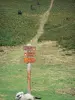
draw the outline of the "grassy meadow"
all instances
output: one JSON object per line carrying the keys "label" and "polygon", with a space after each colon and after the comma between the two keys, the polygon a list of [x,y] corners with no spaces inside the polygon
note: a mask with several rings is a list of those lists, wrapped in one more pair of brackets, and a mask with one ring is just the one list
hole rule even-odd
{"label": "grassy meadow", "polygon": [[59,45],[63,46],[64,48],[71,49],[75,49],[75,1],[73,0],[62,0],[64,1],[59,0],[55,0],[54,3],[53,7],[51,11],[51,13],[47,22],[45,25],[44,30],[44,34],[42,34],[42,35],[39,39],[38,41],[46,41],[48,40],[57,41]]}
{"label": "grassy meadow", "polygon": [[[44,1],[46,0],[41,0],[40,3],[40,5],[37,5],[36,1],[30,0],[0,0],[0,46],[12,46],[21,44],[25,44],[26,43],[33,38],[36,34],[36,33],[39,23],[40,14],[44,13],[47,9],[49,5],[50,0],[49,2],[49,0]],[[18,15],[18,11],[20,10],[22,11],[22,15]],[[31,5],[33,5],[34,9],[32,11],[31,9]]]}
{"label": "grassy meadow", "polygon": [[[42,99],[43,100],[47,100],[45,99],[50,100],[75,100],[75,77],[74,79],[75,73],[74,68],[73,66],[61,65],[41,65],[37,66],[39,65],[34,66],[33,64],[32,71],[32,94],[36,96],[40,96]],[[27,93],[27,79],[26,81],[27,77],[26,66],[25,64],[11,64],[9,65],[5,65],[1,67],[0,68],[0,100],[14,100],[15,96],[16,93],[20,91],[22,91],[26,93]]]}
{"label": "grassy meadow", "polygon": [[[23,92],[27,93],[27,66],[23,61],[24,56],[23,45],[30,41],[36,34],[39,25],[39,21],[40,17],[48,8],[50,4],[50,0],[39,0],[40,2],[40,6],[36,5],[36,0],[0,0],[0,100],[15,100],[15,96],[17,92],[23,91]],[[41,49],[40,45],[39,45],[36,52],[36,60],[35,64],[32,64],[32,75],[31,73],[32,79],[31,85],[32,89],[32,95],[41,97],[42,99],[40,100],[75,100],[75,70],[74,53],[73,55],[73,59],[71,54],[67,56],[65,61],[65,56],[63,52],[60,57],[60,52],[55,45],[53,46],[51,41],[51,44],[46,45],[45,43]],[[74,7],[75,1],[73,0],[55,0],[54,3],[52,10],[47,23],[45,24],[44,31],[45,31],[43,35],[39,38],[39,41],[49,40],[56,41],[63,46],[69,49],[74,49],[75,47],[75,33],[74,35],[75,30],[74,25],[75,27],[75,18]],[[61,63],[55,61],[57,60],[62,60],[61,58],[62,55],[64,62]],[[22,10],[22,15],[18,15],[18,10]],[[30,6],[33,5],[35,10],[31,10]],[[45,59],[50,62],[45,64]],[[51,59],[45,58],[48,56],[49,57],[50,55]],[[67,59],[68,64],[64,63]],[[51,63],[51,60],[56,60]],[[73,60],[73,64],[72,62],[70,63],[71,60]],[[45,57],[44,60],[43,56]]]}

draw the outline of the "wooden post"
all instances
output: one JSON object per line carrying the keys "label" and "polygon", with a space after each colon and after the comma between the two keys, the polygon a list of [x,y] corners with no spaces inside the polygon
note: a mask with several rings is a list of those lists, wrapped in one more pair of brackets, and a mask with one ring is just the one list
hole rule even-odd
{"label": "wooden post", "polygon": [[28,93],[31,93],[31,63],[28,63],[27,66],[27,76],[28,88]]}

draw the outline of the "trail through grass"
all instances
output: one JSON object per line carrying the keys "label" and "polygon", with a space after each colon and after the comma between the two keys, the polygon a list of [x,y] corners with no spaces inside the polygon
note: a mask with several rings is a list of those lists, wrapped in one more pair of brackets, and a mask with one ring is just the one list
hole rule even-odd
{"label": "trail through grass", "polygon": [[44,35],[43,33],[39,39],[39,41],[49,41],[47,40],[57,41],[58,44],[62,46],[61,47],[65,48],[69,50],[71,49],[75,49],[75,33],[74,35],[75,31],[75,27],[74,29],[75,25],[75,12],[74,14],[75,8],[75,2],[72,1],[74,0],[70,0],[64,1],[66,0],[60,1],[62,0],[58,0],[54,2],[54,6],[51,12],[51,14],[48,19],[47,23],[45,24],[44,31]]}
{"label": "trail through grass", "polygon": [[[39,19],[40,15],[46,11],[49,5],[49,0],[45,1],[46,0],[41,0],[40,3],[39,7],[36,3],[36,0],[35,1],[31,0],[20,0],[22,1],[18,0],[10,0],[12,1],[8,0],[7,1],[5,0],[0,0],[0,46],[13,46],[18,45],[25,44],[29,41],[36,35],[38,26],[39,26]],[[31,6],[32,4],[35,8],[35,10],[31,10]],[[18,15],[18,13],[19,9],[22,13],[22,15]]]}
{"label": "trail through grass", "polygon": [[[37,30],[37,34],[29,43],[36,46],[37,47],[36,54],[36,61],[33,65],[32,63],[32,94],[35,96],[39,96],[43,99],[41,100],[75,100],[75,56],[71,51],[67,52],[68,51],[63,52],[62,49],[57,47],[57,45],[56,41],[50,41],[39,43],[37,41],[40,36],[41,35],[42,35],[44,31],[44,27],[46,23],[49,18],[49,13],[51,13],[53,1],[54,0],[51,0],[51,3],[49,8],[48,11],[41,15],[40,20],[40,25],[38,29]],[[25,91],[23,92],[27,93],[27,66],[23,61],[24,56],[23,45],[19,46],[7,47],[2,46],[0,49],[1,52],[0,53],[1,57],[0,55],[0,100],[14,100],[15,98],[16,93],[20,91]],[[50,15],[51,16],[53,14],[50,14]],[[28,14],[27,16],[29,16]]]}
{"label": "trail through grass", "polygon": [[53,4],[54,0],[51,0],[51,2],[48,10],[41,16],[40,20],[40,24],[38,29],[37,32],[36,36],[31,40],[31,44],[34,43],[32,44],[37,45],[38,40],[40,37],[44,32],[44,26],[46,23],[50,14]]}

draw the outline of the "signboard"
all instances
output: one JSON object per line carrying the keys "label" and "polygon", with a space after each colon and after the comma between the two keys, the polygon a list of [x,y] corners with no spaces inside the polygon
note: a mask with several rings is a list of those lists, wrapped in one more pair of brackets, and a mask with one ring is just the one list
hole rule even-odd
{"label": "signboard", "polygon": [[34,58],[36,54],[35,55],[36,49],[36,47],[34,46],[24,46],[24,62],[27,63],[33,63],[37,60]]}
{"label": "signboard", "polygon": [[26,46],[24,46],[24,62],[27,63],[27,74],[28,88],[28,93],[31,93],[31,63],[33,63],[37,60],[35,59],[36,51],[36,47],[35,46],[31,46],[30,44]]}
{"label": "signboard", "polygon": [[33,56],[34,57],[35,56],[35,52],[25,52],[24,55],[28,57],[31,56],[29,57]]}
{"label": "signboard", "polygon": [[36,47],[34,46],[24,46],[24,50],[31,50],[35,51],[36,49]]}
{"label": "signboard", "polygon": [[27,63],[33,63],[37,60],[34,58],[24,58],[24,62]]}

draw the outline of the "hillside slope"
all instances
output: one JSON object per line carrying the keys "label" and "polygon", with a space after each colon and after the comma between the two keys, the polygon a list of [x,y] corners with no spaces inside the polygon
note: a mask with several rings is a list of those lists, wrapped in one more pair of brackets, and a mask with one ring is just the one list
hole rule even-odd
{"label": "hillside slope", "polygon": [[54,3],[53,10],[52,8],[51,15],[50,14],[49,18],[46,24],[45,23],[44,31],[44,35],[43,33],[39,39],[39,41],[44,41],[48,40],[57,41],[58,44],[65,48],[70,49],[75,49],[75,4],[74,0],[68,0],[64,1],[66,0],[60,1],[62,0],[56,0]]}
{"label": "hillside slope", "polygon": [[[56,1],[51,0],[51,5],[49,1],[50,8],[49,8],[46,12],[42,13],[42,14],[39,20],[39,26],[36,30],[36,33],[38,33],[28,43],[30,43],[35,46],[36,46],[36,61],[34,64],[30,64],[32,65],[32,72],[31,76],[32,76],[31,84],[32,88],[31,88],[33,96],[39,96],[43,99],[41,100],[75,100],[75,56],[72,51],[67,51],[63,52],[61,48],[57,46],[57,41],[53,41],[49,40],[50,41],[44,41],[40,43],[37,42],[37,40],[40,36],[40,35],[43,35],[44,31],[44,24],[45,26],[49,16],[49,20],[52,14],[51,12],[54,6],[53,7],[53,3]],[[20,91],[27,93],[27,64],[25,64],[23,60],[24,58],[24,53],[23,46],[25,45],[19,45],[17,46],[0,46],[0,100],[14,100],[15,98],[16,93]],[[41,30],[42,30],[42,34],[41,34]],[[51,8],[51,10],[48,10],[50,9]],[[30,0],[26,0],[28,1]],[[50,17],[49,15],[50,13]],[[28,14],[27,16],[29,16]],[[51,6],[52,4],[52,7]]]}
{"label": "hillside slope", "polygon": [[[40,5],[37,5],[36,1],[28,0],[10,0],[12,1],[8,0],[0,0],[0,46],[12,46],[16,45],[25,44],[35,36],[37,32],[37,29],[39,25],[39,19],[41,14],[45,12],[48,8],[49,4],[50,1],[48,0],[44,1],[46,0],[41,0],[40,3]],[[18,11],[20,11],[23,13],[18,15]],[[31,6],[32,4],[34,8],[32,11]]]}

